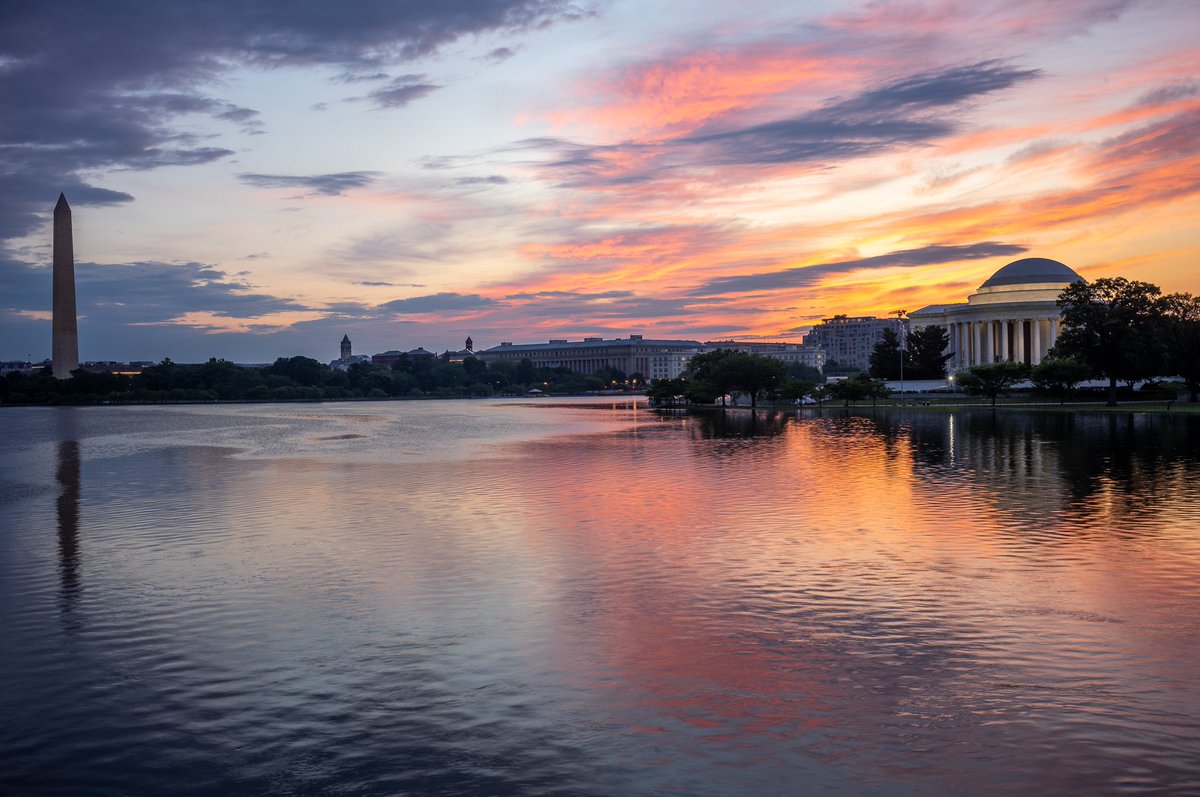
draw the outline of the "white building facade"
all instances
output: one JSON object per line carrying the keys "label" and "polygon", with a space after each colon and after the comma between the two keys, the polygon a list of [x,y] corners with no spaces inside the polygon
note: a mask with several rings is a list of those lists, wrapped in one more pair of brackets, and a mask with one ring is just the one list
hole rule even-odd
{"label": "white building facade", "polygon": [[948,368],[953,372],[976,365],[1007,361],[1036,365],[1044,358],[1057,340],[1060,330],[1060,311],[1055,301],[1065,287],[1083,279],[1065,264],[1045,258],[1026,258],[1009,264],[997,271],[965,303],[928,306],[910,314],[910,323],[915,328],[936,325],[946,328],[950,335]]}

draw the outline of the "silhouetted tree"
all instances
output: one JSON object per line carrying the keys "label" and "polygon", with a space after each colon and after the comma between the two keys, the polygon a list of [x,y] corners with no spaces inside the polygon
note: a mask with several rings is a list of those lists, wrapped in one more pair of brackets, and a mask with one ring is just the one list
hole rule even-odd
{"label": "silhouetted tree", "polygon": [[913,379],[938,379],[946,377],[946,363],[953,354],[945,352],[951,340],[947,329],[939,325],[930,325],[919,328],[908,335],[907,348],[906,375]]}
{"label": "silhouetted tree", "polygon": [[1116,406],[1116,388],[1118,380],[1135,380],[1156,375],[1163,364],[1162,329],[1163,308],[1159,299],[1160,289],[1152,284],[1118,278],[1100,278],[1091,283],[1077,281],[1063,290],[1056,302],[1061,309],[1063,329],[1049,356],[1055,358],[1071,358],[1087,364],[1092,374],[1109,380],[1108,406]]}
{"label": "silhouetted tree", "polygon": [[1168,367],[1171,373],[1181,376],[1186,384],[1191,402],[1197,402],[1200,389],[1200,298],[1187,293],[1177,293],[1164,296],[1162,300],[1163,323],[1162,327],[1168,353]]}
{"label": "silhouetted tree", "polygon": [[1007,362],[976,365],[965,371],[960,371],[956,377],[960,389],[969,395],[982,395],[990,399],[993,408],[996,404],[996,399],[999,394],[1008,392],[1012,387],[1027,376],[1027,368],[1023,363]]}
{"label": "silhouetted tree", "polygon": [[869,358],[869,374],[873,377],[888,380],[899,379],[901,367],[901,356],[900,339],[895,331],[889,328],[883,330],[882,339],[874,346]]}
{"label": "silhouetted tree", "polygon": [[1046,358],[1032,368],[1029,376],[1036,390],[1060,396],[1060,404],[1065,403],[1065,398],[1076,385],[1090,377],[1092,371],[1087,365],[1071,359]]}

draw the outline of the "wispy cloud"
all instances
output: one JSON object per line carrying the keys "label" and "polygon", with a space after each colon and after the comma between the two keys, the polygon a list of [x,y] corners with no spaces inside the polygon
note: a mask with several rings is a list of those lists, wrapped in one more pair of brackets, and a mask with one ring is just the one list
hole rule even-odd
{"label": "wispy cloud", "polygon": [[788,269],[774,272],[751,274],[713,279],[694,289],[691,293],[700,295],[784,290],[807,286],[836,274],[869,269],[902,267],[906,268],[1016,255],[1026,251],[1024,246],[991,242],[966,245],[931,245],[915,249],[894,251],[881,255]]}
{"label": "wispy cloud", "polygon": [[314,175],[279,175],[244,173],[237,175],[241,181],[256,188],[272,189],[276,188],[299,189],[311,195],[339,196],[351,190],[368,186],[377,181],[382,173],[374,171],[354,171],[330,174]]}
{"label": "wispy cloud", "polygon": [[367,96],[378,108],[398,108],[403,107],[420,98],[424,97],[442,87],[429,81],[427,76],[422,74],[406,74],[394,78],[386,85],[370,92]]}

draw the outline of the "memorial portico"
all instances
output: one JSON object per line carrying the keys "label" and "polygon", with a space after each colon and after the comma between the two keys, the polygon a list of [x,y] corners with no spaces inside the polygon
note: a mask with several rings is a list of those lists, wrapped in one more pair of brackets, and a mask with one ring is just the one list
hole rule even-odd
{"label": "memorial portico", "polygon": [[1083,278],[1059,261],[1042,258],[1026,258],[1006,265],[994,274],[965,303],[929,306],[910,314],[910,323],[915,327],[938,325],[947,328],[950,338],[948,349],[952,356],[947,365],[953,371],[981,364],[1008,361],[1036,365],[1044,359],[1058,338],[1060,315],[1056,300],[1064,288]]}

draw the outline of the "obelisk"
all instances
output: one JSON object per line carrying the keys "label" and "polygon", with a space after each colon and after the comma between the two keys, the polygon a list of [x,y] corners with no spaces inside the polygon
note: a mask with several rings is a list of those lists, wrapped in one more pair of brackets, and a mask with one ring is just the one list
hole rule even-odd
{"label": "obelisk", "polygon": [[54,209],[53,238],[53,307],[52,330],[52,373],[56,378],[65,379],[71,377],[71,372],[79,367],[72,227],[71,209],[62,193]]}

